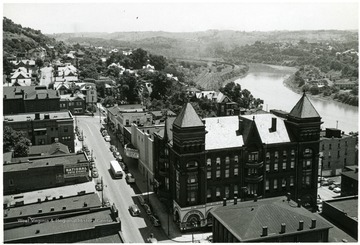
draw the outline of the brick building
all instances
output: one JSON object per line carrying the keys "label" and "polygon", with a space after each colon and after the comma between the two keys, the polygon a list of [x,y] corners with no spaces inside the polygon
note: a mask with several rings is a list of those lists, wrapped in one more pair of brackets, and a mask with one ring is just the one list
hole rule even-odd
{"label": "brick building", "polygon": [[329,176],[340,175],[343,169],[347,166],[356,165],[356,137],[342,133],[341,130],[332,128],[326,128],[326,131],[321,131],[320,146],[320,150],[322,158],[322,176]]}
{"label": "brick building", "polygon": [[21,87],[3,87],[3,110],[4,115],[8,115],[13,114],[34,112],[55,111],[60,111],[60,97],[57,91],[48,89],[44,86],[23,86]]}
{"label": "brick building", "polygon": [[347,196],[358,195],[358,166],[348,166],[350,167],[346,167],[344,171],[341,174],[341,196]]}
{"label": "brick building", "polygon": [[70,111],[73,114],[84,114],[86,110],[86,102],[85,95],[84,95],[81,93],[77,93],[73,94],[68,94],[60,95],[60,110]]}
{"label": "brick building", "polygon": [[54,143],[56,138],[61,143],[69,147],[70,152],[74,152],[74,120],[72,114],[67,111],[65,112],[44,112],[28,113],[13,115],[6,115],[4,118],[4,126],[8,126],[17,131],[23,131],[28,139],[31,141],[32,145],[44,145]]}
{"label": "brick building", "polygon": [[223,198],[232,199],[239,197],[243,200],[248,200],[258,196],[263,198],[281,196],[290,193],[293,200],[297,200],[308,207],[316,208],[317,186],[317,176],[319,164],[319,143],[321,118],[305,94],[304,94],[285,119],[269,113],[263,114],[210,118],[200,119],[190,103],[186,104],[176,119],[171,123],[168,119],[165,130],[155,134],[155,161],[158,167],[154,177],[159,184],[159,192],[172,200],[174,220],[178,222],[181,229],[192,229],[189,220],[197,219],[201,227],[211,224],[209,216],[210,209],[221,204]]}
{"label": "brick building", "polygon": [[312,213],[300,205],[286,197],[277,197],[275,198],[263,199],[250,202],[237,203],[236,205],[231,205],[214,208],[211,213],[213,217],[213,225],[212,229],[213,235],[213,242],[215,243],[264,242],[322,242],[328,242],[329,238],[329,230],[332,226],[326,220],[316,213]]}
{"label": "brick building", "polygon": [[17,193],[54,187],[78,183],[86,182],[90,180],[89,173],[89,162],[85,154],[81,153],[82,154],[65,154],[48,156],[38,156],[22,158],[13,158],[10,163],[3,165],[3,175],[4,179],[3,186],[5,194]]}

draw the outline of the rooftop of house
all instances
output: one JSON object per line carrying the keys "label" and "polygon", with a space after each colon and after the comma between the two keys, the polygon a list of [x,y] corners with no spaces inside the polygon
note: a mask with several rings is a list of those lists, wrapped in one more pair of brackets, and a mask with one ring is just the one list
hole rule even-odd
{"label": "rooftop of house", "polygon": [[75,165],[73,164],[88,162],[87,157],[86,159],[85,153],[78,154],[72,153],[74,154],[59,155],[47,156],[35,157],[31,157],[13,158],[10,164],[3,165],[3,173],[8,172],[25,171],[31,168],[37,168],[53,166],[60,165],[58,166],[69,165]]}
{"label": "rooftop of house", "polygon": [[197,91],[196,93],[196,97],[198,98],[202,98],[202,97],[206,98],[210,100],[214,100],[218,103],[222,103],[224,100],[228,100],[224,102],[232,102],[228,97],[221,92],[211,91]]}
{"label": "rooftop of house", "polygon": [[60,95],[60,101],[72,101],[77,99],[84,100],[85,100],[85,95],[81,93],[77,93],[73,94],[68,94]]}
{"label": "rooftop of house", "polygon": [[208,132],[205,136],[205,150],[211,150],[228,148],[239,147],[243,146],[244,143],[242,135],[237,135],[236,131],[239,129],[239,120],[238,116],[226,116],[228,117],[223,117],[205,118],[205,130]]}
{"label": "rooftop of house", "polygon": [[91,194],[80,195],[69,197],[61,198],[53,200],[48,198],[48,201],[43,200],[42,202],[29,204],[21,206],[6,208],[8,209],[4,209],[4,218],[6,219],[10,218],[31,217],[38,214],[40,209],[42,214],[49,214],[52,212],[56,212],[63,211],[63,207],[66,207],[66,211],[79,209],[84,208],[84,204],[85,202],[88,208],[99,207],[101,206],[101,202],[97,193],[89,193]]}
{"label": "rooftop of house", "polygon": [[23,59],[25,60],[11,61],[14,65],[16,65],[23,64],[31,66],[35,66],[35,60],[27,60]]}
{"label": "rooftop of house", "polygon": [[4,87],[3,90],[3,98],[10,99],[16,99],[33,100],[37,98],[38,99],[55,99],[59,98],[59,95],[57,91],[50,89],[48,89],[44,86],[23,86],[19,87]]}
{"label": "rooftop of house", "polygon": [[352,179],[356,181],[358,181],[358,171],[356,170],[350,170],[348,171],[343,171],[341,174],[341,176],[344,176],[348,178]]}
{"label": "rooftop of house", "polygon": [[28,155],[30,156],[37,155],[49,155],[64,154],[68,154],[70,153],[68,148],[69,147],[59,142],[54,142],[53,144],[43,145],[33,145],[29,147],[29,151]]}
{"label": "rooftop of house", "polygon": [[[286,197],[278,197],[274,198],[259,199],[257,202],[252,201],[242,202],[235,205],[224,206],[218,207],[210,211],[215,218],[227,228],[238,240],[243,242],[250,241],[255,241],[258,239],[264,239],[262,227],[267,226],[267,237],[271,238],[272,237],[285,235],[287,234],[314,230],[327,229],[333,227],[326,220],[316,213],[312,213],[303,207],[298,207],[297,203],[291,200],[288,202]],[[286,228],[284,233],[281,233],[281,224],[285,224]],[[300,221],[303,221],[303,230],[299,231],[299,225]],[[312,219],[316,219],[316,227],[312,228]]]}
{"label": "rooftop of house", "polygon": [[[50,120],[68,119],[72,119],[72,115],[67,111],[58,111],[54,112],[45,112],[39,113],[39,118],[38,120],[43,120],[45,119],[45,115],[48,115]],[[4,121],[11,122],[21,122],[26,121],[37,120],[36,118],[35,120],[35,113],[24,113],[20,114],[12,115],[7,115],[4,117]]]}

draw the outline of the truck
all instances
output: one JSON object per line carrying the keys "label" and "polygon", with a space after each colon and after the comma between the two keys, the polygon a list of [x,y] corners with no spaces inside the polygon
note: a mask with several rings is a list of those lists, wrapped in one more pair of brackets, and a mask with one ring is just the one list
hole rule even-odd
{"label": "truck", "polygon": [[110,160],[110,167],[111,173],[114,179],[115,178],[122,178],[123,176],[123,171],[121,167],[117,161],[116,160],[112,160],[111,162]]}

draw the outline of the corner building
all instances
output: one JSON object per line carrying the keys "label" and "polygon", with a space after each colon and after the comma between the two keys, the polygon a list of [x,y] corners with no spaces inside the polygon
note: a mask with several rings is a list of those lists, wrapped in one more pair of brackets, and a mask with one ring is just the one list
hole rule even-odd
{"label": "corner building", "polygon": [[230,203],[250,200],[256,198],[266,198],[290,194],[291,199],[301,202],[304,206],[315,208],[317,195],[317,177],[319,162],[319,146],[321,118],[305,94],[298,102],[290,112],[281,117],[269,113],[252,115],[209,118],[201,120],[190,103],[186,104],[175,120],[167,120],[165,129],[155,134],[155,160],[160,171],[155,171],[155,178],[159,185],[159,195],[169,198],[172,203],[173,220],[178,223],[181,230],[210,225],[212,221],[211,209],[223,204],[224,197]]}

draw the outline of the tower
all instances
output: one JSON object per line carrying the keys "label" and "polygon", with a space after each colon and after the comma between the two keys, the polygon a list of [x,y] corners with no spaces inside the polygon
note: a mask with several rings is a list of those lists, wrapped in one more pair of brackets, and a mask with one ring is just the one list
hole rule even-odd
{"label": "tower", "polygon": [[319,162],[319,152],[320,132],[321,130],[320,125],[322,124],[320,116],[304,92],[301,98],[289,113],[285,122],[291,141],[297,143],[296,146],[296,183],[297,187],[294,196],[296,200],[300,199],[302,203],[308,203],[314,207],[316,206],[317,192],[317,182]]}
{"label": "tower", "polygon": [[190,103],[186,103],[175,120],[172,127],[173,139],[173,143],[170,155],[170,162],[172,171],[171,184],[173,188],[173,198],[179,206],[183,207],[206,203],[205,196],[206,187],[204,183],[206,182],[205,159],[205,126],[203,122],[199,117]]}

